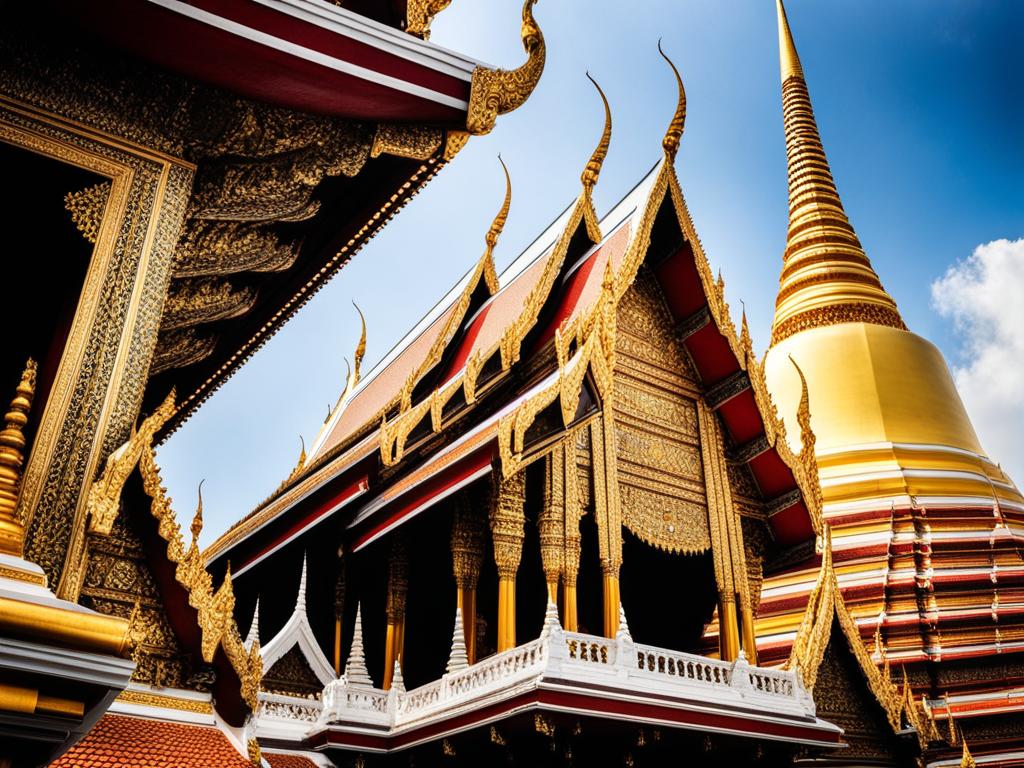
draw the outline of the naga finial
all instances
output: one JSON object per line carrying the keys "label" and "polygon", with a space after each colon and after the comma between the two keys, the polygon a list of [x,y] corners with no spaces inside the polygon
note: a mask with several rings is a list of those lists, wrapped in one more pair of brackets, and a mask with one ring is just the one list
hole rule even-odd
{"label": "naga finial", "polygon": [[24,432],[35,391],[37,372],[37,364],[31,357],[27,362],[5,417],[5,425],[0,434],[0,553],[21,557],[25,530],[16,516],[17,503],[20,493],[22,476],[21,469],[24,463],[26,443]]}
{"label": "naga finial", "polygon": [[601,138],[581,176],[581,181],[588,196],[597,182],[610,144],[612,125],[610,106],[604,93],[597,81],[587,72],[586,74],[597,90],[602,100],[605,112],[605,120]]}
{"label": "naga finial", "polygon": [[452,0],[411,0],[407,3],[406,24],[405,31],[424,40],[428,40],[430,36],[430,27],[434,17],[450,5]]}
{"label": "naga finial", "polygon": [[503,203],[499,211],[495,217],[485,237],[488,252],[492,251],[496,245],[499,237],[502,232],[506,222],[510,208],[512,190],[510,177],[508,169],[499,153],[498,158],[504,172],[506,183],[506,191]]}
{"label": "naga finial", "polygon": [[663,139],[662,144],[664,150],[670,161],[674,161],[678,150],[684,129],[686,114],[686,95],[683,83],[678,70],[672,61],[664,52],[659,38],[658,45],[658,52],[670,66],[676,78],[678,90],[678,97],[676,110]]}
{"label": "naga finial", "polygon": [[198,486],[198,499],[197,506],[190,528],[192,536],[192,545],[196,546],[203,527],[203,513],[202,486],[206,479],[202,479]]}
{"label": "naga finial", "polygon": [[811,426],[811,420],[809,404],[809,395],[807,383],[802,370],[790,354],[789,359],[797,372],[801,383],[801,395],[797,412],[797,419],[801,434],[801,457],[813,456],[816,439]]}
{"label": "naga finial", "polygon": [[353,301],[353,305],[359,315],[361,323],[361,333],[360,340],[355,351],[354,358],[353,385],[359,381],[361,364],[365,354],[367,334],[365,317],[357,304]]}
{"label": "naga finial", "polygon": [[543,35],[533,16],[532,10],[536,0],[523,0],[521,37],[528,59],[521,66],[513,70],[491,69],[477,66],[472,75],[470,98],[467,112],[466,129],[470,134],[479,135],[487,134],[493,129],[498,115],[512,111],[522,105],[534,90],[543,72],[546,56],[546,48]]}

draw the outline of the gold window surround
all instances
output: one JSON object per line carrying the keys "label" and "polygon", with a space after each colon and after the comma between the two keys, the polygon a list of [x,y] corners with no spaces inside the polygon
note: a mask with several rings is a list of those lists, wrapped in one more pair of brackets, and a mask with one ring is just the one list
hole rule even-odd
{"label": "gold window surround", "polygon": [[40,404],[42,414],[25,469],[17,516],[27,530],[25,556],[42,567],[60,598],[77,601],[85,562],[85,499],[101,460],[126,439],[139,413],[168,283],[173,255],[195,169],[194,165],[0,95],[0,141],[59,162],[70,164],[110,179],[111,187],[66,343],[47,401]]}

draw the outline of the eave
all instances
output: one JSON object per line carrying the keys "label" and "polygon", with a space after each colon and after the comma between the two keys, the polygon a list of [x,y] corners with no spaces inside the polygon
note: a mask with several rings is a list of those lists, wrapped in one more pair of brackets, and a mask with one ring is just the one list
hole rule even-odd
{"label": "eave", "polygon": [[85,5],[58,0],[59,12],[111,44],[169,70],[250,98],[300,111],[373,121],[408,121],[464,128],[472,74],[477,62],[322,0],[266,0],[233,2],[229,0],[121,0]]}

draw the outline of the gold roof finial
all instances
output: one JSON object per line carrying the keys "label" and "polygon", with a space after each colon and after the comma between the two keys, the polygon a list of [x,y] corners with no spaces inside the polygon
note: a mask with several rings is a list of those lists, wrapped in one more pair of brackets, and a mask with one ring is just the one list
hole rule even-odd
{"label": "gold roof finial", "polygon": [[192,538],[192,545],[196,546],[203,527],[203,513],[202,486],[206,479],[202,479],[198,486],[198,498],[197,507],[190,527]]}
{"label": "gold roof finial", "polygon": [[745,356],[752,353],[752,338],[750,333],[749,326],[745,310],[745,302],[741,301],[741,323],[740,344]]}
{"label": "gold roof finial", "polygon": [[674,161],[679,147],[685,124],[686,112],[686,95],[682,79],[677,68],[672,61],[664,52],[659,38],[658,45],[658,52],[670,66],[676,78],[678,90],[678,97],[676,110],[666,132],[662,142],[663,148],[670,162]]}
{"label": "gold roof finial", "polygon": [[501,69],[493,70],[480,66],[473,71],[466,125],[466,130],[471,134],[480,135],[489,133],[493,129],[498,115],[507,113],[521,106],[531,94],[539,81],[545,65],[546,49],[543,35],[533,16],[533,6],[537,0],[523,0],[521,38],[528,60],[516,69],[507,71]]}
{"label": "gold roof finial", "polygon": [[612,128],[612,122],[611,113],[608,101],[602,89],[595,79],[587,72],[586,74],[597,90],[603,103],[605,114],[604,126],[600,140],[581,175],[581,180],[585,193],[589,197],[599,178],[600,173],[609,148]]}
{"label": "gold roof finial", "polygon": [[811,426],[811,417],[809,403],[809,395],[807,383],[802,370],[791,355],[790,361],[796,370],[801,381],[801,395],[797,412],[797,418],[801,435],[801,458],[814,455],[814,450],[816,439]]}
{"label": "gold roof finial", "polygon": [[777,8],[781,77],[783,84],[790,77],[798,77],[803,78],[803,72],[789,26],[782,0],[777,0]]}
{"label": "gold roof finial", "polygon": [[789,180],[789,227],[771,340],[772,346],[800,331],[843,322],[862,322],[906,329],[895,303],[884,289],[846,215],[835,185],[816,124],[808,90],[782,2],[777,0],[783,109]]}
{"label": "gold roof finial", "polygon": [[20,493],[26,443],[24,432],[35,391],[37,368],[35,361],[30,358],[26,364],[5,417],[5,426],[0,432],[0,553],[20,557],[23,551],[24,529],[16,515],[17,504]]}
{"label": "gold roof finial", "polygon": [[430,36],[430,27],[434,17],[450,5],[452,0],[409,0],[407,4],[406,25],[405,31],[427,41]]}
{"label": "gold roof finial", "polygon": [[506,223],[510,208],[512,190],[510,177],[508,169],[499,153],[498,158],[504,172],[506,183],[506,191],[503,203],[499,211],[496,215],[485,237],[487,249],[487,253],[491,253],[495,247]]}
{"label": "gold roof finial", "polygon": [[353,385],[359,381],[361,365],[366,349],[367,334],[365,317],[357,304],[353,301],[353,305],[359,315],[361,324],[361,335],[355,351],[354,358]]}

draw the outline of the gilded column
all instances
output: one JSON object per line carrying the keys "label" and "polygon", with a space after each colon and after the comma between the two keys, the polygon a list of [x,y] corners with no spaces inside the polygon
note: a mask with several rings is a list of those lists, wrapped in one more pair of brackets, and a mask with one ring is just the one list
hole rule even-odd
{"label": "gilded column", "polygon": [[574,435],[562,443],[564,476],[564,539],[563,562],[563,626],[566,631],[578,632],[577,599],[577,577],[580,563],[581,545],[580,522],[583,511],[580,500]]}
{"label": "gilded column", "polygon": [[401,666],[403,660],[406,604],[408,581],[408,563],[404,537],[400,533],[394,535],[389,563],[388,591],[386,608],[387,624],[383,684],[385,690],[390,688],[396,661]]}
{"label": "gilded column", "polygon": [[495,561],[499,578],[497,648],[499,652],[515,647],[515,588],[516,574],[520,563],[524,536],[524,515],[525,473],[519,472],[509,478],[498,478],[492,494],[490,521]]}
{"label": "gilded column", "polygon": [[16,512],[21,483],[21,472],[26,446],[23,430],[28,421],[28,416],[34,393],[36,378],[36,363],[30,359],[27,363],[5,417],[5,425],[0,434],[0,553],[19,558],[23,555],[24,529],[17,517]]}
{"label": "gilded column", "polygon": [[473,509],[471,497],[468,492],[463,492],[456,498],[451,537],[452,567],[457,589],[457,606],[460,612],[468,662],[472,665],[476,660],[476,593],[484,552],[484,520],[482,514]]}
{"label": "gilded column", "polygon": [[542,566],[545,576],[549,600],[557,605],[559,584],[564,568],[565,522],[565,449],[560,443],[545,459],[545,482],[543,506],[538,517],[538,526]]}
{"label": "gilded column", "polygon": [[[715,576],[719,594],[719,629],[720,655],[723,660],[732,661],[738,656],[740,645],[739,618],[737,604],[738,596],[747,626],[752,624],[752,615],[750,610],[742,535],[738,516],[734,508],[724,456],[724,445],[717,418],[703,400],[698,399],[698,418]],[[752,625],[746,645],[751,646],[753,637]]]}
{"label": "gilded column", "polygon": [[599,553],[603,577],[603,629],[605,637],[614,637],[618,631],[620,600],[619,575],[622,559],[622,541],[620,501],[617,478],[614,419],[610,409],[610,405],[606,404],[601,420],[593,422],[592,445],[593,458],[594,506],[599,536]]}
{"label": "gilded column", "polygon": [[345,577],[345,567],[343,547],[339,546],[338,551],[337,573],[335,589],[334,612],[334,636],[333,659],[335,674],[340,676],[341,670],[342,624],[346,584]]}

